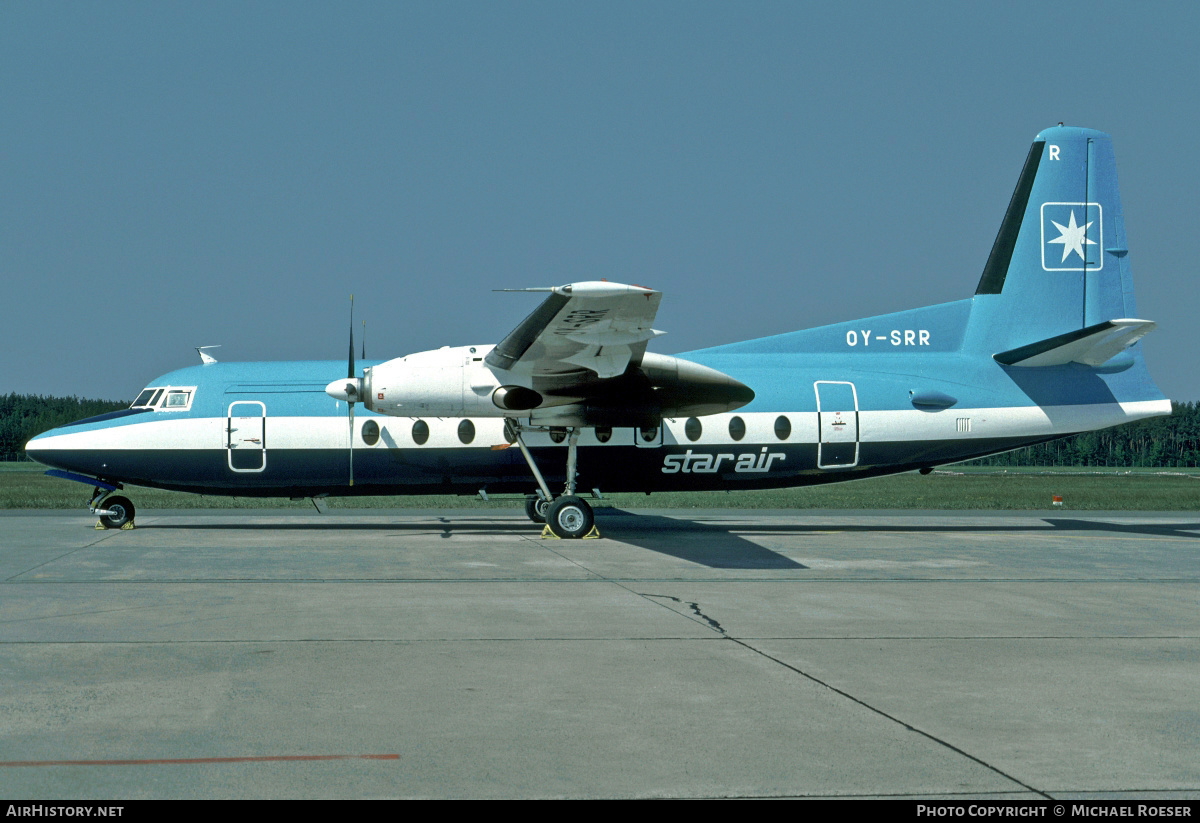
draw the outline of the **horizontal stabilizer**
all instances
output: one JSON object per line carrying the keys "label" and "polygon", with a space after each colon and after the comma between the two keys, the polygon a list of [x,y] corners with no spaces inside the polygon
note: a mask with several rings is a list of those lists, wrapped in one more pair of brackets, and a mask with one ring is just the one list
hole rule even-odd
{"label": "horizontal stabilizer", "polygon": [[994,359],[1003,365],[1025,367],[1040,367],[1064,365],[1073,362],[1095,367],[1099,367],[1157,327],[1155,322],[1128,318],[1107,321],[993,355]]}

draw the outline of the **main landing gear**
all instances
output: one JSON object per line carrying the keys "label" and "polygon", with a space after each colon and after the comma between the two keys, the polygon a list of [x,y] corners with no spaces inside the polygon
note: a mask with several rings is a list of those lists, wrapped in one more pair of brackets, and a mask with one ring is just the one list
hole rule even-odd
{"label": "main landing gear", "polygon": [[580,429],[573,427],[568,429],[567,442],[568,449],[565,493],[561,497],[554,498],[527,447],[522,436],[523,427],[511,418],[506,421],[506,429],[519,448],[539,487],[539,493],[526,496],[525,510],[528,517],[535,523],[544,523],[556,537],[567,539],[580,539],[594,532],[594,514],[590,505],[575,493],[577,466],[577,443]]}

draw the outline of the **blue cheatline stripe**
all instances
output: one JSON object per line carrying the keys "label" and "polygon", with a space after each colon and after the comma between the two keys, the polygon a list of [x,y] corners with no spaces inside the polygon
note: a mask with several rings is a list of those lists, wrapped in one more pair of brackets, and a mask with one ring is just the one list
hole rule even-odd
{"label": "blue cheatline stripe", "polygon": [[[234,472],[229,466],[227,449],[189,450],[56,451],[37,456],[44,460],[76,472],[103,472],[106,481],[213,495],[268,497],[330,495],[475,494],[480,488],[497,493],[533,491],[535,481],[516,449],[413,448],[409,449],[355,449],[355,486],[348,486],[349,462],[347,449],[267,450],[263,472]],[[600,446],[579,448],[578,488],[618,492],[761,489],[812,485],[896,473],[965,459],[1036,443],[1052,437],[1027,437],[859,443],[856,465],[843,468],[830,464],[835,459],[854,462],[851,450],[836,458],[825,453],[819,469],[816,443],[677,445],[652,448]],[[561,446],[530,449],[549,484],[564,484],[565,450]]]}

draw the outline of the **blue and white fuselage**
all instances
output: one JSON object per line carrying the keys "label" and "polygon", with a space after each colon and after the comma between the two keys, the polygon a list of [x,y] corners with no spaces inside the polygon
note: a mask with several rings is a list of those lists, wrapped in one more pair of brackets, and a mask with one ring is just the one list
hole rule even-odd
{"label": "blue and white fuselage", "polygon": [[[605,282],[552,288],[546,301],[501,343],[445,349],[354,366],[340,362],[210,363],[171,372],[154,381],[131,409],[55,429],[29,441],[27,453],[51,467],[102,481],[205,493],[250,496],[315,496],[534,491],[533,467],[550,482],[618,492],[786,487],[837,481],[931,467],[1170,412],[1170,406],[1149,377],[1137,342],[1154,324],[1137,318],[1110,141],[1100,132],[1058,127],[1037,136],[975,295],[970,299],[686,353],[672,358],[645,352],[659,293]],[[571,478],[566,454],[572,442],[577,474]]]}
{"label": "blue and white fuselage", "polygon": [[[585,428],[579,438],[579,484],[616,492],[785,487],[879,475],[949,463],[1171,411],[1169,401],[1156,396],[1139,363],[1110,374],[1075,365],[1059,366],[1018,382],[1003,367],[953,352],[818,355],[742,353],[717,349],[681,356],[722,371],[756,390],[755,400],[735,412],[664,420],[661,427]],[[508,448],[503,417],[395,417],[359,411],[354,442],[355,485],[350,487],[346,405],[327,396],[323,388],[345,365],[338,362],[219,363],[177,370],[155,381],[151,387],[191,392],[188,408],[131,409],[119,416],[60,428],[32,440],[29,453],[47,465],[116,482],[201,493],[252,496],[499,492],[530,491],[534,484],[517,448]],[[526,441],[550,481],[563,482],[563,444],[551,441],[552,432],[529,431]]]}

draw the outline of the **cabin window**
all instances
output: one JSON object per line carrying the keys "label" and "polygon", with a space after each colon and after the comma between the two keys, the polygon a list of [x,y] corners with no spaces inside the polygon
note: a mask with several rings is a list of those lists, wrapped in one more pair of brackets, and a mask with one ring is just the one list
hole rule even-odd
{"label": "cabin window", "polygon": [[702,431],[702,424],[696,417],[687,418],[684,429],[686,437],[691,441],[695,442],[701,437]]}
{"label": "cabin window", "polygon": [[611,427],[596,427],[594,431],[597,441],[601,443],[607,443],[611,439],[613,432]]}
{"label": "cabin window", "polygon": [[730,419],[728,428],[730,437],[735,441],[740,441],[746,435],[746,426],[744,420],[739,416],[735,416]]}
{"label": "cabin window", "polygon": [[779,440],[785,440],[790,436],[792,429],[790,421],[786,416],[778,416],[775,422],[774,429],[776,435]]}
{"label": "cabin window", "polygon": [[376,421],[372,420],[368,420],[362,425],[361,432],[361,436],[364,443],[369,446],[375,445],[378,441],[380,437],[380,429]]}
{"label": "cabin window", "polygon": [[463,444],[470,444],[473,440],[475,436],[475,425],[468,419],[463,419],[458,426],[458,437]]}
{"label": "cabin window", "polygon": [[412,438],[415,444],[422,445],[428,441],[430,433],[429,425],[424,421],[419,419],[414,422],[412,429]]}
{"label": "cabin window", "polygon": [[642,440],[647,443],[653,443],[658,436],[659,431],[657,426],[647,426],[639,429],[639,434]]}
{"label": "cabin window", "polygon": [[565,428],[559,427],[552,427],[549,433],[550,438],[555,444],[564,442],[567,436],[567,432]]}

